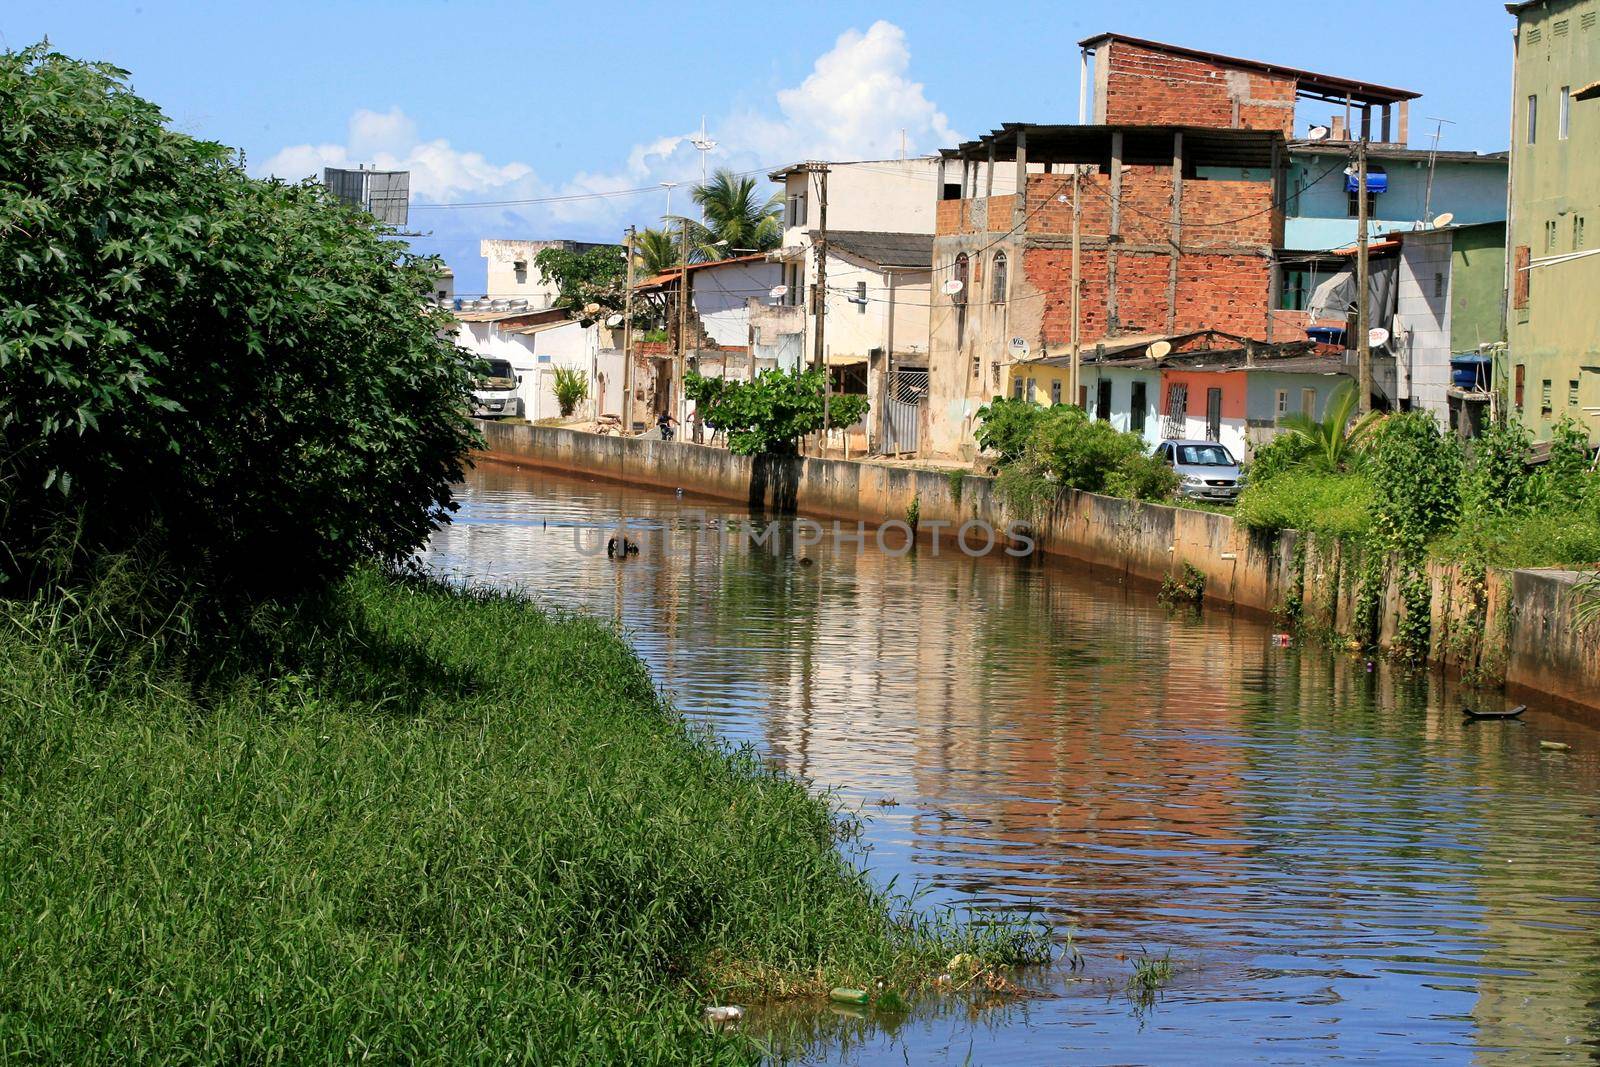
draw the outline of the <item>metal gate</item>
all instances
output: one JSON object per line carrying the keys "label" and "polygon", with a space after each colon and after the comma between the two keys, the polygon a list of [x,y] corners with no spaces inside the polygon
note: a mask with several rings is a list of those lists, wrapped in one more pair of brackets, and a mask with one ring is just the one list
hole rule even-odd
{"label": "metal gate", "polygon": [[923,368],[898,368],[891,373],[887,401],[883,404],[882,421],[882,452],[886,454],[915,453],[918,449],[920,419],[928,394],[929,371]]}
{"label": "metal gate", "polygon": [[1163,436],[1168,439],[1182,439],[1185,435],[1186,410],[1187,406],[1187,383],[1171,383],[1168,390],[1166,415],[1164,421]]}

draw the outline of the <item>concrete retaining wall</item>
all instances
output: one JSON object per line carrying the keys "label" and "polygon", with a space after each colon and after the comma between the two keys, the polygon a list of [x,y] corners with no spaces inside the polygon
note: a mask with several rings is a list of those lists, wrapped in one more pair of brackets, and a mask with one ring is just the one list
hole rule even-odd
{"label": "concrete retaining wall", "polygon": [[[760,513],[794,513],[878,524],[905,519],[915,502],[923,539],[936,532],[948,540],[963,522],[980,518],[999,531],[1021,518],[1008,513],[989,478],[850,461],[794,457],[744,457],[696,444],[595,435],[556,427],[486,423],[482,425],[489,458],[737,501]],[[1040,549],[1151,584],[1182,572],[1186,563],[1205,576],[1207,600],[1270,614],[1298,602],[1304,622],[1332,634],[1360,633],[1365,628],[1356,620],[1359,550],[1290,531],[1270,536],[1249,531],[1224,514],[1183,509],[1071,491],[1062,493],[1049,514],[1027,524]],[[1579,626],[1574,617],[1573,571],[1492,571],[1479,582],[1456,566],[1432,564],[1432,662],[1487,681],[1503,678],[1509,687],[1600,709],[1600,634]],[[1376,609],[1379,643],[1392,639],[1402,608],[1393,576]]]}

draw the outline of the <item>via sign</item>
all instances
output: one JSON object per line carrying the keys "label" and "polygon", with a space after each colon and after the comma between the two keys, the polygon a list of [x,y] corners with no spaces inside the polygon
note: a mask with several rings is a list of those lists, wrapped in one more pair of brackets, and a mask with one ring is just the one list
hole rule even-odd
{"label": "via sign", "polygon": [[1009,347],[1012,358],[1022,359],[1027,357],[1028,353],[1028,345],[1025,338],[1021,337],[1013,337],[1010,341]]}

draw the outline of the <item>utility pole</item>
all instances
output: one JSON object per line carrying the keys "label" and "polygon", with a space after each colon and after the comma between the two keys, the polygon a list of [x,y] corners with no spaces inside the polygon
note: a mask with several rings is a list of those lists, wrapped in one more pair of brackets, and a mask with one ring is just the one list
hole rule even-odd
{"label": "utility pole", "polygon": [[1372,372],[1369,338],[1369,257],[1368,180],[1368,140],[1363,136],[1357,143],[1356,153],[1358,209],[1357,276],[1358,289],[1357,304],[1356,346],[1358,365],[1358,413],[1364,415],[1371,411]]}
{"label": "utility pole", "polygon": [[684,392],[685,365],[686,361],[689,290],[688,285],[688,219],[680,219],[680,270],[678,290],[678,324],[676,352],[673,373],[673,405],[680,434],[687,415],[687,407]]}
{"label": "utility pole", "polygon": [[624,298],[624,340],[623,349],[624,359],[623,378],[622,431],[624,436],[631,434],[633,427],[633,358],[632,309],[634,278],[634,244],[636,229],[630,225],[625,237],[626,283]]}
{"label": "utility pole", "polygon": [[826,362],[825,331],[827,299],[826,272],[828,249],[827,208],[827,181],[829,170],[827,164],[811,164],[807,170],[819,174],[819,235],[814,245],[817,257],[817,272],[813,295],[813,308],[816,326],[815,344],[813,357],[815,365],[822,367],[824,383],[824,420],[821,432],[821,443],[824,454],[826,450],[831,391],[831,374]]}
{"label": "utility pole", "polygon": [[1071,281],[1070,307],[1071,315],[1070,344],[1069,404],[1080,404],[1080,367],[1081,361],[1080,314],[1081,216],[1080,200],[1081,184],[1081,168],[1075,163],[1073,167]]}

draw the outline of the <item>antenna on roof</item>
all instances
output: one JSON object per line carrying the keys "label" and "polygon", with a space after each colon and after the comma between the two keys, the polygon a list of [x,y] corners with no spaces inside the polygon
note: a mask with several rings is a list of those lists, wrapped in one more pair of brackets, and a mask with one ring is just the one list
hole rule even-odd
{"label": "antenna on roof", "polygon": [[1450,226],[1454,219],[1453,213],[1446,212],[1439,215],[1433,220],[1432,225],[1435,229],[1440,229]]}
{"label": "antenna on roof", "polygon": [[1438,152],[1444,124],[1456,124],[1452,121],[1441,117],[1429,117],[1437,123],[1429,158],[1429,172],[1425,196],[1424,223],[1432,222],[1431,209],[1431,199]]}
{"label": "antenna on roof", "polygon": [[1153,343],[1148,349],[1146,353],[1148,357],[1155,361],[1159,361],[1167,357],[1172,352],[1172,346],[1170,342],[1164,340]]}
{"label": "antenna on roof", "polygon": [[1312,125],[1308,132],[1307,139],[1314,142],[1318,141],[1322,141],[1328,138],[1331,132],[1329,127],[1321,125]]}
{"label": "antenna on roof", "polygon": [[[701,188],[704,189],[707,183],[707,157],[710,151],[717,147],[718,142],[709,138],[706,129],[706,120],[703,114],[701,127],[698,136],[691,138],[691,144],[702,154],[702,177]],[[702,223],[705,219],[704,208],[702,204]]]}

